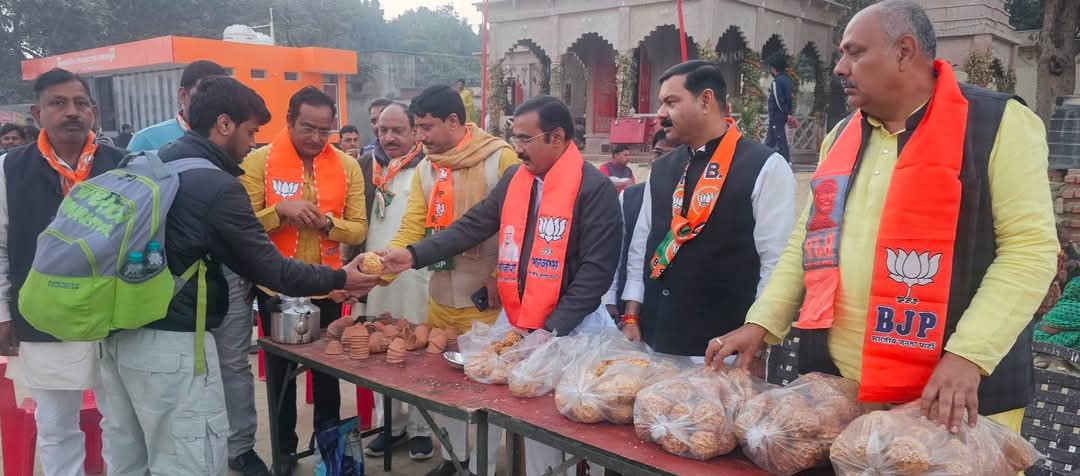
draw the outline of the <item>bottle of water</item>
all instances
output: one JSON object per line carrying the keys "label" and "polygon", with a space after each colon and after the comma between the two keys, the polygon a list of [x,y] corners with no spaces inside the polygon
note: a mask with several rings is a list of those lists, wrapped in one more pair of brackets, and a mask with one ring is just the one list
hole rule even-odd
{"label": "bottle of water", "polygon": [[145,258],[146,260],[146,268],[147,273],[153,273],[163,268],[165,264],[161,243],[156,241],[150,241],[147,246]]}
{"label": "bottle of water", "polygon": [[129,282],[138,282],[145,275],[146,269],[144,262],[144,256],[142,252],[134,251],[128,254],[127,262],[121,272],[122,278]]}

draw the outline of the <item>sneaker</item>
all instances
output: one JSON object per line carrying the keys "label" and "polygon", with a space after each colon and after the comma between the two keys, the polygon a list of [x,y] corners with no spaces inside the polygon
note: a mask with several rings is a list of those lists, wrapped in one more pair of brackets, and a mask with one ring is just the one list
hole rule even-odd
{"label": "sneaker", "polygon": [[[376,457],[383,456],[388,446],[386,442],[385,433],[379,433],[366,447],[364,451],[365,455]],[[398,436],[393,437],[389,445],[389,448],[395,448],[409,442],[408,434],[403,434]]]}
{"label": "sneaker", "polygon": [[431,437],[418,437],[420,436],[409,439],[408,446],[409,458],[415,461],[420,461],[432,458],[434,454],[433,442]]}
{"label": "sneaker", "polygon": [[[452,461],[443,461],[440,465],[428,472],[425,476],[458,476],[457,470]],[[467,460],[460,463],[464,468],[468,469],[469,462]]]}
{"label": "sneaker", "polygon": [[254,450],[250,450],[235,458],[230,458],[228,462],[228,467],[232,470],[240,473],[244,476],[270,476],[270,472],[267,466]]}

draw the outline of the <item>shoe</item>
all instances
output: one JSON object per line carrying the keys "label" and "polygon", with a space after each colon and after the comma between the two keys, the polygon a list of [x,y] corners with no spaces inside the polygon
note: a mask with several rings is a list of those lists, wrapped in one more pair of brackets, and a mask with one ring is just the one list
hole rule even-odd
{"label": "shoe", "polygon": [[[385,433],[379,433],[365,448],[364,453],[369,456],[378,457],[383,456],[388,446],[386,442]],[[408,435],[404,433],[401,435],[393,437],[389,446],[391,449],[403,445],[409,441]]]}
{"label": "shoe", "polygon": [[230,458],[228,462],[228,467],[232,470],[240,473],[244,476],[270,476],[270,472],[267,466],[254,450],[250,450],[235,458]]}
{"label": "shoe", "polygon": [[[428,472],[425,476],[458,476],[457,470],[452,461],[443,461],[440,465]],[[468,469],[469,463],[467,460],[461,462],[462,467]]]}
{"label": "shoe", "polygon": [[415,461],[420,461],[429,459],[434,456],[434,451],[432,439],[431,437],[421,437],[417,436],[410,439],[408,443],[409,458]]}
{"label": "shoe", "polygon": [[290,460],[290,461],[278,464],[278,470],[275,475],[282,476],[291,476],[295,470],[297,466],[297,460]]}

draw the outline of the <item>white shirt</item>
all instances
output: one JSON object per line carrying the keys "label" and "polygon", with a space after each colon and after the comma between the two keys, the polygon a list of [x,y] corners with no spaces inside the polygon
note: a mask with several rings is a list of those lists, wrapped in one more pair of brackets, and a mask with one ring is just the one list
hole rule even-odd
{"label": "white shirt", "polygon": [[[755,247],[760,258],[760,273],[757,294],[761,293],[778,260],[792,232],[795,221],[794,199],[796,186],[794,175],[789,165],[781,155],[774,153],[769,157],[759,173],[752,191],[752,206],[755,223],[754,234]],[[651,229],[652,218],[650,177],[646,182],[642,205],[638,215],[627,256],[627,281],[622,296],[623,301],[643,302],[644,297],[644,285],[643,276],[647,253],[651,254],[656,250],[645,250]]]}
{"label": "white shirt", "polygon": [[[84,390],[93,388],[99,377],[97,361],[97,343],[89,342],[22,342],[19,346],[19,357],[10,358],[9,375],[25,387],[52,390]],[[9,219],[4,165],[6,154],[0,156],[0,322],[11,322],[10,302],[17,297],[11,296],[12,288],[8,273],[10,265],[8,254],[8,229]]]}

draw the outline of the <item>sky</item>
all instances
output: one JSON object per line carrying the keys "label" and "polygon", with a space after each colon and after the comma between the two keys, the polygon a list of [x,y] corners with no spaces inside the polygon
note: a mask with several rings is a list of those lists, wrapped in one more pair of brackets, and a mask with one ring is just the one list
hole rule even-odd
{"label": "sky", "polygon": [[385,18],[389,20],[394,18],[409,10],[414,9],[418,7],[425,6],[433,9],[448,4],[453,5],[458,14],[465,18],[468,23],[473,26],[473,30],[477,30],[481,21],[481,12],[473,5],[475,0],[382,0],[380,3],[383,9]]}

